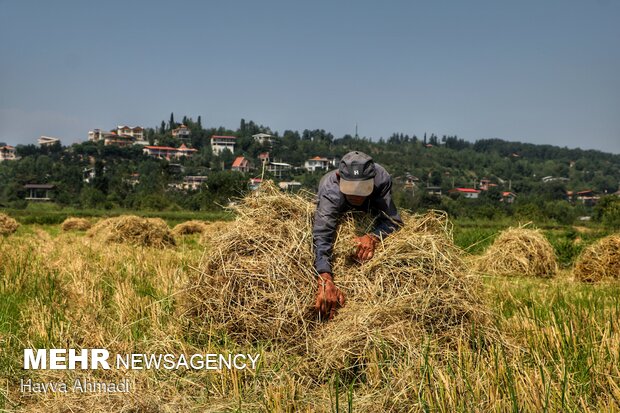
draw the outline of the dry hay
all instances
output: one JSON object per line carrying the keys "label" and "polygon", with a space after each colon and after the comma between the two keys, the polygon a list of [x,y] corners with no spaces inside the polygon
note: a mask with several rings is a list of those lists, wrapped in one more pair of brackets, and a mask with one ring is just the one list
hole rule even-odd
{"label": "dry hay", "polygon": [[167,247],[175,245],[175,241],[165,221],[159,218],[142,218],[137,216],[127,215],[111,218],[100,221],[96,224],[88,231],[87,235],[97,241],[104,243],[112,242],[121,243],[125,243],[138,246],[147,246],[161,248]]}
{"label": "dry hay", "polygon": [[6,236],[14,233],[19,227],[19,223],[15,220],[9,216],[3,213],[0,213],[0,235]]}
{"label": "dry hay", "polygon": [[201,244],[211,244],[214,239],[221,233],[227,231],[228,225],[231,223],[228,221],[215,221],[211,222],[205,223],[206,227],[207,226],[206,230],[202,234],[200,240]]}
{"label": "dry hay", "polygon": [[274,341],[291,350],[309,351],[324,369],[363,365],[369,362],[369,352],[387,343],[395,353],[422,343],[427,333],[439,340],[456,338],[471,331],[473,325],[486,323],[486,314],[479,296],[477,279],[468,276],[459,251],[452,242],[449,225],[445,215],[432,212],[424,216],[405,217],[405,227],[382,242],[372,260],[362,265],[349,258],[353,250],[352,236],[361,234],[369,225],[368,220],[360,225],[348,215],[340,226],[334,248],[334,272],[336,284],[347,294],[348,303],[331,323],[320,323],[312,307],[317,286],[312,247],[312,219],[315,207],[303,194],[285,195],[271,185],[264,185],[261,190],[247,197],[236,208],[239,217],[215,240],[213,248],[207,250],[200,272],[193,281],[188,303],[194,320],[209,320],[215,328],[242,342]]}
{"label": "dry hay", "polygon": [[311,249],[311,220],[314,206],[300,195],[284,196],[276,186],[265,186],[260,192],[249,195],[235,208],[239,218],[227,225],[227,230],[216,235],[211,241],[213,245],[207,251],[200,276],[196,281],[189,300],[198,319],[212,318],[216,326],[236,338],[248,341],[278,339],[295,342],[302,338],[312,319],[311,302],[316,282]]}
{"label": "dry hay", "polygon": [[208,226],[205,222],[197,220],[190,220],[177,225],[173,228],[172,233],[175,237],[186,235],[197,234],[201,234],[205,232],[208,228]]}
{"label": "dry hay", "polygon": [[92,227],[92,223],[88,219],[82,218],[72,217],[68,217],[61,225],[62,231],[69,231],[73,230],[80,231],[86,231]]}
{"label": "dry hay", "polygon": [[599,281],[606,278],[613,279],[620,279],[620,235],[612,235],[601,239],[584,250],[577,259],[575,265],[573,272],[574,277],[580,281],[593,282]]}
{"label": "dry hay", "polygon": [[[368,263],[342,268],[342,276],[336,280],[351,298],[349,305],[345,306],[334,321],[327,324],[318,332],[316,340],[313,344],[313,353],[324,367],[335,369],[356,368],[367,364],[381,353],[384,359],[394,360],[398,357],[420,353],[425,339],[431,336],[443,345],[452,345],[477,329],[486,329],[488,318],[481,299],[479,281],[470,275],[461,257],[461,253],[453,243],[451,236],[451,226],[444,213],[431,212],[425,215],[404,217],[405,226],[398,232],[386,238]],[[352,236],[345,232],[344,236]]]}
{"label": "dry hay", "polygon": [[474,263],[476,270],[482,273],[496,275],[518,275],[540,277],[552,277],[558,270],[557,261],[553,247],[539,229],[510,228],[500,233],[498,237],[482,256],[476,259]]}

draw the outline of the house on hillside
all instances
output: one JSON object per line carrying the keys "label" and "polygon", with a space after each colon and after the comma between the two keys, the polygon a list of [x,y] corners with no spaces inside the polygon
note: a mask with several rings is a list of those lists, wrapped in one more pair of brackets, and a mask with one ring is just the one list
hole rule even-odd
{"label": "house on hillside", "polygon": [[600,198],[600,196],[596,194],[593,190],[583,190],[585,191],[580,191],[575,194],[576,196],[576,200],[582,203],[583,205],[588,206],[593,206],[597,203]]}
{"label": "house on hillside", "polygon": [[290,164],[281,162],[270,162],[267,166],[267,171],[273,174],[274,177],[278,178],[282,178],[283,175],[288,172],[291,171],[292,167]]}
{"label": "house on hillside", "polygon": [[442,190],[440,186],[427,186],[426,189],[427,194],[441,197],[442,195]]}
{"label": "house on hillside", "polygon": [[251,165],[248,159],[242,156],[240,156],[236,158],[235,159],[232,165],[232,166],[231,170],[245,173],[250,171],[251,167]]}
{"label": "house on hillside", "polygon": [[326,158],[316,156],[312,158],[307,160],[306,160],[304,164],[304,168],[310,172],[314,172],[320,170],[327,171],[331,164],[330,160]]}
{"label": "house on hillside", "polygon": [[218,155],[226,149],[231,150],[229,151],[234,152],[235,144],[237,138],[234,136],[221,136],[213,135],[211,138],[211,147],[214,154]]}
{"label": "house on hillside", "polygon": [[100,129],[93,129],[88,132],[88,140],[92,142],[104,141],[105,139],[114,135],[115,137],[116,133],[117,132],[107,132]]}
{"label": "house on hillside", "polygon": [[60,139],[46,136],[41,136],[38,140],[38,145],[41,147],[47,146],[51,146],[56,144],[60,144]]}
{"label": "house on hillside", "polygon": [[266,144],[270,146],[272,146],[275,139],[273,135],[268,134],[264,133],[259,133],[251,136],[256,141],[261,144]]}
{"label": "house on hillside", "polygon": [[497,184],[492,183],[491,180],[484,178],[482,180],[481,178],[479,185],[479,189],[483,191],[486,191],[493,187],[497,187]]}
{"label": "house on hillside", "polygon": [[124,125],[118,125],[116,130],[117,135],[124,135],[132,137],[135,141],[140,141],[144,140],[144,129],[139,126],[131,127]]}
{"label": "house on hillside", "polygon": [[149,146],[151,145],[144,146],[143,153],[147,155],[162,159],[179,159],[183,157],[191,157],[197,150],[192,148],[188,148],[184,143],[178,148],[169,147],[161,146]]}
{"label": "house on hillside", "polygon": [[516,194],[513,192],[508,191],[504,191],[503,193],[502,191],[502,197],[500,200],[500,202],[504,202],[508,204],[513,204],[516,198]]}
{"label": "house on hillside", "polygon": [[112,145],[124,147],[133,145],[134,141],[133,137],[129,135],[119,135],[114,133],[107,135],[104,139],[104,146],[108,146]]}
{"label": "house on hillside", "polygon": [[27,190],[28,194],[25,199],[28,201],[44,202],[48,202],[52,200],[51,196],[54,189],[56,188],[55,185],[47,184],[26,184],[23,188]]}
{"label": "house on hillside", "polygon": [[465,198],[470,199],[476,199],[478,198],[481,191],[481,190],[470,188],[454,188],[449,191],[450,194],[459,194]]}
{"label": "house on hillside", "polygon": [[182,124],[180,126],[172,130],[172,137],[180,139],[187,139],[190,137],[191,133],[190,129],[189,129],[186,125]]}
{"label": "house on hillside", "polygon": [[16,151],[15,147],[8,145],[4,145],[6,146],[0,146],[0,161],[14,160],[18,160],[20,158],[16,155]]}

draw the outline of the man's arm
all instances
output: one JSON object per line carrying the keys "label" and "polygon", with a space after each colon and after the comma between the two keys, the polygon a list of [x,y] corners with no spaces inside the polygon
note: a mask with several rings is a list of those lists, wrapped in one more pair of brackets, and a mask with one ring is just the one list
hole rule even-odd
{"label": "man's arm", "polygon": [[314,218],[313,231],[313,241],[315,252],[315,268],[318,274],[327,273],[332,273],[331,263],[332,257],[333,247],[339,216],[339,207],[336,200],[331,197],[324,188],[319,188],[318,203]]}
{"label": "man's arm", "polygon": [[391,193],[392,185],[391,177],[388,176],[386,181],[382,187],[378,197],[372,201],[372,207],[378,215],[376,220],[375,229],[370,233],[378,238],[382,238],[401,228],[403,226],[403,222],[392,199]]}

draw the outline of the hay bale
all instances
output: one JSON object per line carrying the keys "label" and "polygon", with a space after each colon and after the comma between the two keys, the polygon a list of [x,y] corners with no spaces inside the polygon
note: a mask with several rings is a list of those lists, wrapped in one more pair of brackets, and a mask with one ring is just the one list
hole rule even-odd
{"label": "hay bale", "polygon": [[159,248],[163,248],[175,245],[175,241],[165,221],[159,218],[142,218],[137,216],[127,215],[106,219],[97,223],[88,231],[87,236],[97,241],[104,243],[114,242],[117,243],[125,243],[138,246],[147,246]]}
{"label": "hay bale", "polygon": [[481,257],[474,260],[474,265],[477,271],[487,274],[508,276],[517,275],[539,277],[552,277],[558,270],[557,261],[553,247],[539,229],[511,228],[501,232],[497,238]]}
{"label": "hay bale", "polygon": [[231,223],[228,221],[214,221],[205,224],[207,228],[202,234],[199,242],[206,245],[210,245],[218,235],[223,232],[227,231],[228,225]]}
{"label": "hay bale", "polygon": [[395,360],[398,356],[416,354],[423,345],[425,339],[431,335],[444,346],[452,345],[470,334],[473,330],[486,328],[489,319],[481,297],[479,280],[469,275],[459,249],[453,244],[450,225],[445,214],[431,212],[422,216],[411,216],[404,219],[405,225],[400,231],[385,239],[373,258],[367,264],[349,267],[337,281],[348,294],[351,299],[332,322],[325,324],[318,332],[312,346],[312,352],[323,368],[336,369],[355,369],[370,364],[379,352],[387,359]]}
{"label": "hay bale", "polygon": [[314,318],[311,307],[315,277],[311,247],[311,222],[314,206],[308,199],[298,195],[283,195],[275,185],[264,185],[261,191],[251,194],[235,207],[238,218],[227,225],[227,230],[216,235],[212,240],[212,247],[208,249],[198,278],[193,281],[189,303],[197,320],[211,319],[217,328],[224,330],[234,338],[250,342],[277,339],[293,343],[301,338]]}
{"label": "hay bale", "polygon": [[370,340],[418,343],[427,332],[443,336],[454,336],[470,329],[472,323],[485,319],[477,290],[478,281],[470,277],[451,238],[447,216],[434,213],[407,218],[405,228],[384,240],[371,261],[362,265],[349,258],[354,248],[351,238],[369,228],[368,221],[361,225],[350,216],[345,217],[336,237],[333,268],[337,285],[347,294],[348,303],[331,323],[320,323],[313,308],[316,289],[316,274],[313,267],[312,222],[315,206],[302,194],[283,194],[275,187],[267,184],[258,192],[247,197],[236,207],[239,218],[228,226],[227,231],[217,236],[193,282],[188,304],[195,320],[207,320],[236,340],[245,342],[276,341],[290,350],[311,350],[325,365],[336,368],[359,363]]}
{"label": "hay bale", "polygon": [[9,216],[3,213],[0,213],[0,235],[5,236],[12,234],[17,230],[20,224],[15,220]]}
{"label": "hay bale", "polygon": [[586,248],[579,256],[576,261],[573,272],[574,277],[581,281],[590,282],[594,282],[606,279],[620,279],[620,235],[616,234],[603,238]]}
{"label": "hay bale", "polygon": [[175,237],[184,236],[182,235],[200,234],[204,233],[208,228],[207,224],[205,222],[197,220],[190,220],[177,225],[173,228],[172,233]]}
{"label": "hay bale", "polygon": [[92,225],[90,221],[84,218],[68,217],[61,225],[62,231],[69,231],[73,230],[80,231],[86,231],[92,227]]}

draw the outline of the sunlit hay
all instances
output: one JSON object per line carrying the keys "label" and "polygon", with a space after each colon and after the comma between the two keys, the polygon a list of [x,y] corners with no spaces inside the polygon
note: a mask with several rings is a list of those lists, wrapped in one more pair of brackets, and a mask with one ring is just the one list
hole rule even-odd
{"label": "sunlit hay", "polygon": [[0,213],[0,236],[7,236],[14,233],[19,227],[19,223],[15,220],[9,216],[3,213]]}
{"label": "sunlit hay", "polygon": [[315,317],[311,308],[316,284],[313,264],[311,222],[314,206],[307,198],[301,195],[284,195],[274,184],[263,184],[260,190],[246,197],[235,208],[238,218],[227,225],[227,230],[216,235],[206,253],[200,272],[192,282],[189,294],[189,306],[198,320],[210,320],[217,329],[221,329],[234,338],[249,342],[264,340],[275,340],[296,345],[301,345],[307,330]]}
{"label": "sunlit hay", "polygon": [[539,229],[528,229],[520,227],[518,228],[510,228],[500,233],[498,237],[482,256],[476,259],[474,265],[477,271],[486,274],[511,276],[516,275],[535,277],[553,277],[559,268],[553,247]]}
{"label": "sunlit hay", "polygon": [[485,323],[485,315],[478,294],[478,282],[470,277],[450,236],[450,230],[445,214],[432,213],[422,216],[407,217],[405,227],[382,240],[373,259],[363,265],[350,258],[355,250],[354,238],[372,229],[372,222],[356,222],[351,215],[344,216],[337,235],[333,268],[336,284],[347,294],[348,303],[331,323],[318,323],[313,307],[317,284],[313,266],[312,237],[312,220],[314,204],[300,195],[285,195],[272,186],[267,185],[241,202],[237,209],[238,219],[228,227],[227,232],[217,237],[192,285],[189,300],[195,320],[210,320],[212,326],[243,342],[276,341],[290,348],[314,347],[311,358],[318,356],[327,366],[335,368],[358,364],[371,342],[389,342],[397,352],[399,342],[408,343],[423,339],[425,333],[434,334],[438,339],[456,337],[471,330],[474,323]]}
{"label": "sunlit hay", "polygon": [[69,217],[62,223],[61,227],[62,231],[69,231],[73,230],[78,231],[86,231],[92,227],[92,223],[87,219],[83,218]]}
{"label": "sunlit hay", "polygon": [[206,223],[202,221],[196,220],[191,220],[179,224],[175,226],[172,230],[172,234],[176,237],[187,235],[197,234],[201,234],[205,232],[208,227]]}
{"label": "sunlit hay", "polygon": [[620,235],[612,235],[601,239],[584,250],[577,259],[575,265],[573,272],[574,277],[578,280],[588,282],[594,282],[606,279],[620,279]]}
{"label": "sunlit hay", "polygon": [[96,224],[88,231],[87,235],[97,241],[104,243],[114,242],[119,243],[125,243],[137,246],[147,246],[159,248],[163,248],[175,245],[175,240],[166,223],[161,218],[143,218],[136,216],[126,215],[118,217],[110,218],[101,221]]}
{"label": "sunlit hay", "polygon": [[358,369],[369,365],[379,351],[388,359],[396,360],[398,355],[415,356],[426,339],[431,336],[443,346],[468,338],[474,332],[492,332],[489,326],[489,316],[481,298],[479,280],[469,275],[458,248],[454,246],[450,234],[451,229],[444,214],[430,213],[425,215],[407,217],[401,230],[384,239],[373,258],[367,264],[342,270],[342,276],[335,282],[346,291],[350,300],[333,321],[321,327],[315,334],[316,340],[313,344],[313,352],[318,362],[326,369]]}
{"label": "sunlit hay", "polygon": [[204,222],[207,228],[202,234],[200,240],[201,243],[206,244],[210,243],[215,238],[222,232],[227,231],[228,225],[232,222],[228,221],[214,221],[210,222]]}

